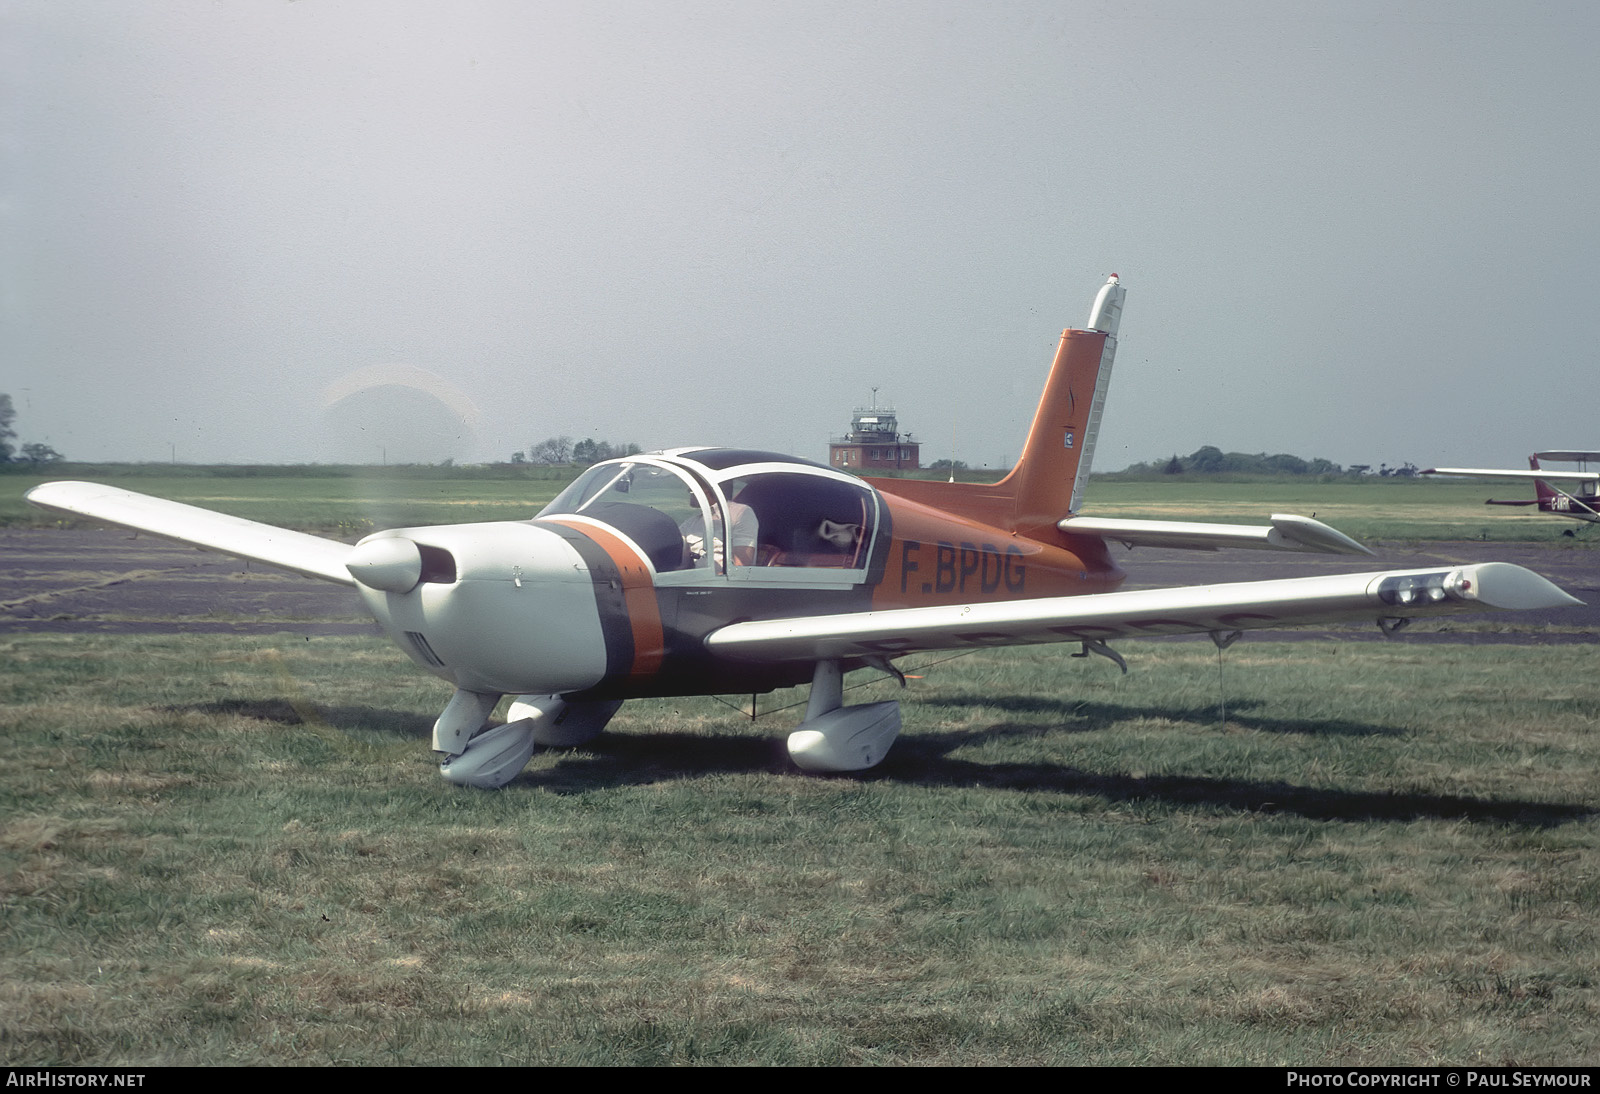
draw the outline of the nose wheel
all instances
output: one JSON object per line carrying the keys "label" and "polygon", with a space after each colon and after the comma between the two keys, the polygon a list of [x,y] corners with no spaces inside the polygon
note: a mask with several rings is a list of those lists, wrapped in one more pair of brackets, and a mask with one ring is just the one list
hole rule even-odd
{"label": "nose wheel", "polygon": [[458,689],[433,726],[433,749],[444,756],[439,772],[445,779],[456,784],[487,789],[498,788],[513,779],[531,758],[535,745],[530,725],[514,722],[492,727],[488,726],[489,718],[502,696],[498,693],[481,693]]}
{"label": "nose wheel", "polygon": [[509,707],[507,723],[491,727],[487,721],[501,698],[499,693],[479,693],[458,689],[433,728],[434,751],[443,754],[440,775],[454,784],[494,790],[513,780],[524,768],[538,746],[573,747],[599,736],[622,702],[569,702],[556,695],[521,696]]}

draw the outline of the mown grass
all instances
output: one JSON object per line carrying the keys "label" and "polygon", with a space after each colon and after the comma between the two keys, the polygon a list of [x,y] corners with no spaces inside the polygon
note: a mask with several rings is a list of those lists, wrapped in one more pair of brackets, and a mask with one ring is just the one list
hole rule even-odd
{"label": "mown grass", "polygon": [[[1130,644],[1131,675],[1051,649],[991,650],[924,668],[905,697],[906,732],[883,767],[862,777],[804,778],[785,765],[780,744],[797,711],[752,722],[705,698],[631,703],[590,747],[538,754],[522,779],[493,794],[442,783],[425,749],[445,691],[375,639],[21,635],[0,642],[0,723],[9,762],[0,771],[0,1057],[9,1065],[183,1063],[1594,1063],[1600,1054],[1598,679],[1591,649],[1244,642],[1218,657],[1208,642]],[[851,701],[896,696],[891,684],[867,684]],[[762,696],[763,711],[803,697]]]}
{"label": "mown grass", "polygon": [[[117,475],[112,467],[96,465],[80,476],[71,467],[49,475],[0,474],[0,525],[57,525],[63,518],[27,505],[21,497],[30,486],[52,479],[82,477],[278,525],[326,533],[356,535],[380,527],[530,518],[561,490],[576,470],[528,469],[523,477],[491,477],[481,469],[422,468],[352,468],[339,475],[308,475],[305,469],[251,469],[251,475],[156,474],[144,464]],[[1484,498],[1532,496],[1523,486],[1434,480],[1281,478],[1242,482],[1192,476],[1150,481],[1129,481],[1097,477],[1086,496],[1085,515],[1260,524],[1274,511],[1312,515],[1361,540],[1432,540],[1560,541],[1572,530],[1579,545],[1589,545],[1588,526],[1524,509],[1484,507]]]}

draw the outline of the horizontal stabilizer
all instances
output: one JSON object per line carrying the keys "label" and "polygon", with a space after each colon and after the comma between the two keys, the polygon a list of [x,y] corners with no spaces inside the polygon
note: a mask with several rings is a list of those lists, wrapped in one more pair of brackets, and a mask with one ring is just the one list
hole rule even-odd
{"label": "horizontal stabilizer", "polygon": [[1272,514],[1270,526],[1251,526],[1209,523],[1082,517],[1071,517],[1058,522],[1058,529],[1070,534],[1096,535],[1132,546],[1149,546],[1209,550],[1236,548],[1370,555],[1371,551],[1356,541],[1321,522],[1307,517],[1285,514]]}
{"label": "horizontal stabilizer", "polygon": [[347,585],[355,583],[345,564],[354,548],[346,544],[115,487],[85,482],[62,481],[38,485],[25,494],[26,499],[37,506],[73,515],[87,517],[310,576]]}
{"label": "horizontal stabilizer", "polygon": [[1516,565],[1489,562],[1460,567],[1378,572],[976,604],[735,623],[710,634],[705,642],[713,652],[741,660],[773,662],[896,656],[919,651],[1060,642],[1096,642],[1114,638],[1233,631],[1347,621],[1426,617],[1491,609],[1526,610],[1581,604],[1537,574]]}

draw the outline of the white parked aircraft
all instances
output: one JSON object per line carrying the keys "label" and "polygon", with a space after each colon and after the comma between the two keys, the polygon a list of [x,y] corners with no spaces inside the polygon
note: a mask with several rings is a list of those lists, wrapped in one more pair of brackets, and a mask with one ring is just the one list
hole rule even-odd
{"label": "white parked aircraft", "polygon": [[[1277,514],[1263,527],[1079,517],[1114,357],[1124,290],[1115,276],[1099,291],[1086,327],[1064,331],[1020,461],[995,485],[860,477],[767,451],[682,447],[595,464],[530,520],[381,530],[353,546],[90,482],[50,482],[28,492],[32,503],[141,530],[356,588],[379,623],[407,656],[457,689],[432,731],[443,776],[458,783],[495,788],[515,777],[537,746],[578,744],[600,733],[623,701],[646,696],[754,693],[810,681],[809,707],[787,745],[795,764],[809,771],[861,770],[879,763],[900,730],[898,702],[844,706],[841,676],[861,666],[900,675],[892,660],[919,651],[1068,641],[1122,663],[1106,642],[1123,637],[1207,632],[1222,647],[1246,629],[1369,618],[1390,630],[1412,617],[1579,603],[1540,576],[1506,563],[1487,563],[1156,590],[1117,591],[1126,576],[1111,557],[1107,541],[1213,550],[1222,547],[1365,554],[1367,549],[1315,519]],[[490,719],[505,695],[515,696],[502,725]]]}
{"label": "white parked aircraft", "polygon": [[[1600,452],[1572,450],[1552,450],[1536,453],[1529,457],[1530,471],[1464,468],[1434,468],[1425,470],[1422,474],[1533,481],[1536,498],[1512,500],[1487,499],[1484,504],[1510,506],[1537,506],[1540,511],[1591,523],[1600,523],[1600,471],[1587,469],[1587,464],[1600,460]],[[1540,460],[1579,463],[1580,471],[1552,471],[1542,467]]]}

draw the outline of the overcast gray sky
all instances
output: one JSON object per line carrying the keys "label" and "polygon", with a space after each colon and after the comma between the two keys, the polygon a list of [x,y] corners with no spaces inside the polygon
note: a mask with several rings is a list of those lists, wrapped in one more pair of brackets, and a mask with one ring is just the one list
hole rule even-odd
{"label": "overcast gray sky", "polygon": [[22,441],[46,441],[73,459],[247,461],[500,459],[554,433],[662,447],[699,442],[775,448],[818,459],[874,385],[934,457],[995,465],[1016,455],[1061,327],[1083,323],[1096,288],[1115,270],[1129,290],[1098,468],[1212,445],[1362,463],[1517,465],[1537,447],[1600,447],[1593,378],[1600,319],[1600,4],[1447,2],[645,3],[0,0],[0,390],[13,395]]}

